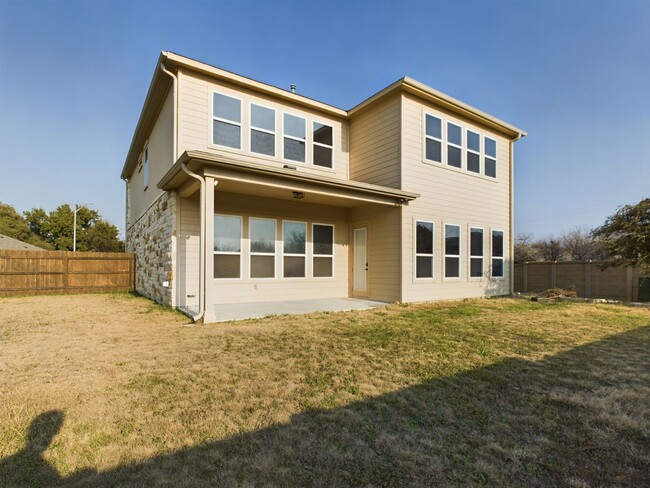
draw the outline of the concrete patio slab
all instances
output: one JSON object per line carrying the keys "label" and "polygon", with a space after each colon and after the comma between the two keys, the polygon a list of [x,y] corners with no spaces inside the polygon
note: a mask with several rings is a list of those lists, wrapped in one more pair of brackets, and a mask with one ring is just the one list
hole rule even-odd
{"label": "concrete patio slab", "polygon": [[294,300],[277,302],[257,302],[233,304],[218,304],[214,306],[216,317],[219,322],[225,321],[240,320],[265,317],[270,315],[301,314],[316,312],[332,312],[358,310],[362,310],[385,306],[389,303],[375,301],[347,298],[331,298],[327,299]]}

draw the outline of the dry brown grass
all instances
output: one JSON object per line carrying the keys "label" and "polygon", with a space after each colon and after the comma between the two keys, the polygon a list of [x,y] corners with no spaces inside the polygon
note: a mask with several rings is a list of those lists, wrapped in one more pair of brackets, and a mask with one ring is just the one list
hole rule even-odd
{"label": "dry brown grass", "polygon": [[285,316],[235,323],[189,327],[183,317],[140,298],[120,294],[65,297],[12,298],[0,300],[0,460],[0,485],[47,486],[58,483],[71,486],[399,486],[466,485],[535,486],[640,486],[649,483],[650,367],[648,356],[650,311],[619,306],[557,302],[544,304],[502,299],[399,306],[360,312]]}

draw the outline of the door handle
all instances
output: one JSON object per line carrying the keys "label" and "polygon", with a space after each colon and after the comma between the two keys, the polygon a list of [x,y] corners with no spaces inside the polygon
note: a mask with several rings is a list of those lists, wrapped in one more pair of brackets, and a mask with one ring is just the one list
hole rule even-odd
{"label": "door handle", "polygon": [[365,271],[368,271],[368,262],[366,262],[365,267]]}

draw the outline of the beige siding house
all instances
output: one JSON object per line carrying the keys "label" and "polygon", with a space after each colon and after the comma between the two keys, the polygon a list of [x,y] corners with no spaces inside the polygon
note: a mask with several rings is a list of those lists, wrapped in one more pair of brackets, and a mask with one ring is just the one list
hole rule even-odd
{"label": "beige siding house", "polygon": [[510,294],[512,289],[513,143],[526,134],[519,129],[411,79],[405,77],[347,111],[168,52],[161,53],[121,175],[126,182],[126,248],[137,255],[136,290],[207,322],[218,320],[217,305],[322,298],[363,298],[381,301],[421,301]]}

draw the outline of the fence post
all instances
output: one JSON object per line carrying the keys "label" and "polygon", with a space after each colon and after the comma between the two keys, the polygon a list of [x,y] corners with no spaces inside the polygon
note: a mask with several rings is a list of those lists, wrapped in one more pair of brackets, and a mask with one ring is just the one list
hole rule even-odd
{"label": "fence post", "polygon": [[585,262],[585,298],[590,298],[591,296],[591,260]]}
{"label": "fence post", "polygon": [[526,293],[528,292],[528,262],[524,262],[522,267],[523,271],[523,292]]}
{"label": "fence post", "polygon": [[555,260],[551,265],[551,285],[550,287],[551,289],[556,288],[556,266],[557,262]]}

